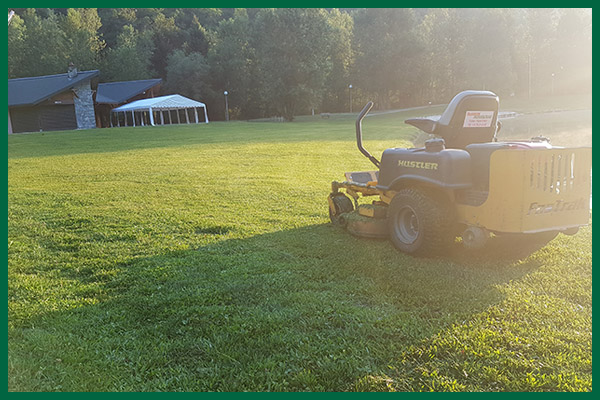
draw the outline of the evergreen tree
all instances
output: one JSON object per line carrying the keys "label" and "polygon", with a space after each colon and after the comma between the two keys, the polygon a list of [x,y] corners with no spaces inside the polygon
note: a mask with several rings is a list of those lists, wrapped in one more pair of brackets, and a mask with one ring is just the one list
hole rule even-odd
{"label": "evergreen tree", "polygon": [[556,41],[553,45],[555,57],[551,74],[551,90],[557,93],[591,93],[592,87],[592,21],[591,10],[573,9],[559,10],[560,15],[557,25]]}
{"label": "evergreen tree", "polygon": [[151,57],[153,53],[154,47],[150,34],[136,31],[134,27],[130,25],[126,25],[118,36],[116,46],[112,48],[108,49],[105,62],[101,72],[103,81],[112,81],[133,80],[148,79],[155,76],[151,62]]}
{"label": "evergreen tree", "polygon": [[166,69],[167,73],[166,88],[168,92],[177,93],[190,98],[201,101],[204,98],[209,95],[210,70],[207,62],[204,56],[199,53],[194,53],[186,54],[182,49],[177,49],[169,56]]}
{"label": "evergreen tree", "polygon": [[294,116],[320,104],[321,97],[324,90],[324,82],[331,68],[331,63],[328,52],[328,39],[329,29],[327,12],[322,9],[264,9],[257,16],[255,31],[255,45],[257,52],[258,69],[261,80],[261,92],[269,108],[289,121],[293,120]]}
{"label": "evergreen tree", "polygon": [[352,50],[353,34],[353,19],[349,14],[341,12],[336,9],[334,9],[329,12],[328,20],[330,32],[328,36],[329,40],[328,47],[329,58],[331,65],[331,69],[327,76],[325,83],[325,89],[322,102],[322,111],[329,112],[338,112],[349,111],[350,107],[350,101],[349,86],[352,82],[350,76],[351,69],[354,55]]}
{"label": "evergreen tree", "polygon": [[514,92],[516,79],[513,67],[513,53],[512,49],[514,26],[512,16],[508,10],[502,9],[482,9],[473,11],[468,28],[468,38],[465,43],[466,69],[466,80],[468,88],[482,90],[491,90],[500,95],[509,95]]}
{"label": "evergreen tree", "polygon": [[61,27],[65,34],[67,53],[70,62],[72,62],[81,70],[99,69],[100,55],[105,45],[104,41],[100,39],[98,32],[102,24],[96,8],[75,9],[70,8],[62,20]]}
{"label": "evergreen tree", "polygon": [[9,79],[23,76],[24,60],[25,39],[26,33],[26,27],[23,20],[18,15],[14,15],[8,27],[8,42],[7,46],[8,60],[8,77]]}
{"label": "evergreen tree", "polygon": [[35,9],[28,9],[23,12],[22,17],[25,26],[22,44],[20,63],[18,68],[13,68],[17,77],[37,76],[62,73],[66,73],[69,62],[68,50],[66,36],[60,25],[58,15],[51,10],[45,10],[45,17],[39,16]]}
{"label": "evergreen tree", "polygon": [[355,43],[356,59],[354,76],[359,85],[365,90],[373,95],[379,107],[387,108],[405,105],[413,101],[416,88],[419,84],[419,70],[423,56],[422,49],[416,30],[416,19],[411,9],[362,9],[355,16]]}
{"label": "evergreen tree", "polygon": [[[259,95],[258,74],[256,68],[256,52],[251,43],[252,29],[252,24],[245,9],[236,9],[233,16],[226,20],[221,21],[216,30],[215,41],[209,52],[208,57],[211,70],[211,78],[212,86],[217,97],[215,101],[221,101],[224,91],[228,91],[230,109],[232,117],[251,118],[261,116],[261,101]],[[222,106],[218,110],[225,110]]]}
{"label": "evergreen tree", "polygon": [[454,95],[466,87],[467,55],[466,50],[467,34],[465,27],[468,23],[461,11],[454,9],[433,9],[426,15],[421,24],[421,33],[425,41],[426,55],[424,61],[424,68],[428,73],[423,82],[426,87],[426,98],[434,103],[450,101]]}

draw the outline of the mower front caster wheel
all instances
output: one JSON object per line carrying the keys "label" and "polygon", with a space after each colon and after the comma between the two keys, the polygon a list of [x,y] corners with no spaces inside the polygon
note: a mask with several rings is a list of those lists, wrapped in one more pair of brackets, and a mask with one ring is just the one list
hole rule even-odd
{"label": "mower front caster wheel", "polygon": [[346,220],[344,218],[344,214],[354,211],[354,206],[352,200],[347,196],[342,193],[331,193],[328,198],[329,208],[329,215],[331,222],[335,225],[339,225],[343,226],[346,224]]}

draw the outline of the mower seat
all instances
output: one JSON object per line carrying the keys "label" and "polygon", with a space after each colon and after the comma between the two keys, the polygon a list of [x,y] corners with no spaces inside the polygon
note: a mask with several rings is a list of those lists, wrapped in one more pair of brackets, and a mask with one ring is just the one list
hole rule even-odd
{"label": "mower seat", "polygon": [[465,149],[468,144],[491,142],[496,134],[499,100],[497,95],[489,91],[477,91],[470,90],[459,93],[454,97],[438,120],[424,118],[408,119],[405,123],[412,125],[428,133],[443,137],[447,148]]}

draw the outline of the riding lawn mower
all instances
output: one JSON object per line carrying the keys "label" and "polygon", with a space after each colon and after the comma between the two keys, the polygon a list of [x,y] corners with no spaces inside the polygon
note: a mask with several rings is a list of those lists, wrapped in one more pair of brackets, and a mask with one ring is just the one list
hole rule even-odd
{"label": "riding lawn mower", "polygon": [[[567,148],[552,146],[546,137],[537,137],[527,140],[499,141],[497,135],[502,126],[498,119],[499,97],[491,91],[463,91],[455,96],[439,118],[417,118],[404,121],[432,136],[422,148],[392,148],[385,150],[379,160],[369,153],[362,145],[362,120],[374,105],[370,101],[361,111],[356,121],[357,149],[375,165],[377,170],[345,173],[344,182],[332,181],[332,191],[328,198],[330,219],[334,224],[343,226],[354,235],[375,238],[389,238],[397,249],[409,254],[424,255],[442,252],[459,239],[467,249],[481,249],[494,237],[510,236],[518,241],[551,240],[559,233],[574,235],[580,227],[589,223],[590,207],[592,155],[591,147]],[[369,204],[358,204],[360,196],[376,198]]]}

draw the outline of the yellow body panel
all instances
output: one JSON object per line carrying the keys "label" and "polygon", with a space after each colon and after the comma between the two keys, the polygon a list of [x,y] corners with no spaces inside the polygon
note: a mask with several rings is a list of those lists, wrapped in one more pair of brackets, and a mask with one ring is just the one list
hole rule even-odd
{"label": "yellow body panel", "polygon": [[592,153],[591,148],[575,148],[573,149],[502,149],[492,153],[490,161],[489,194],[484,203],[479,206],[457,204],[458,219],[462,222],[472,225],[480,226],[492,231],[503,232],[536,232],[554,229],[563,229],[588,224],[590,215]]}
{"label": "yellow body panel", "polygon": [[375,216],[375,211],[373,208],[359,207],[358,210],[359,215],[365,216],[367,217],[374,218]]}

